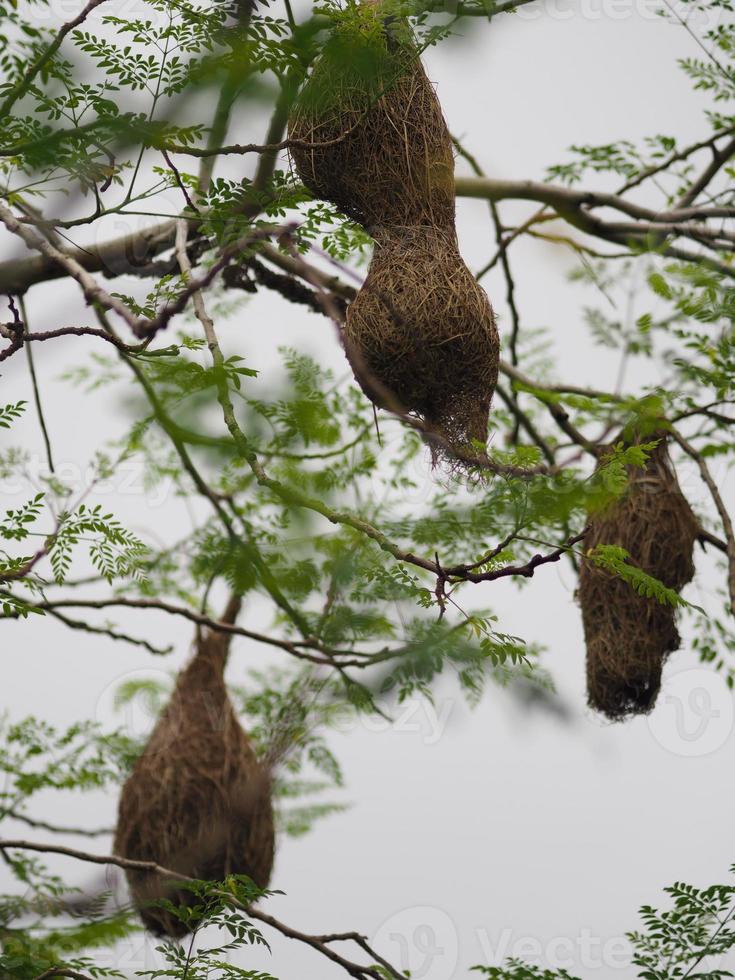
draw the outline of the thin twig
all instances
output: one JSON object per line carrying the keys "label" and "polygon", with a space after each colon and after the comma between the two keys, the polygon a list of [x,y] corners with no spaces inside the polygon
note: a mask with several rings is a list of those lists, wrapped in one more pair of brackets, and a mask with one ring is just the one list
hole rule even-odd
{"label": "thin twig", "polygon": [[[20,222],[9,208],[0,203],[0,218],[10,232],[16,235],[31,249],[58,263],[80,286],[87,302],[91,305],[98,304],[116,313],[135,331],[137,326],[137,318],[120,300],[106,292],[75,258],[52,245],[33,230]],[[97,0],[98,4],[104,0]]]}
{"label": "thin twig", "polygon": [[140,647],[157,656],[165,656],[173,651],[173,645],[159,647],[142,638],[134,637],[126,633],[120,632],[111,627],[105,627],[95,626],[84,621],[71,618],[53,609],[47,609],[49,614],[70,629],[108,637],[114,641],[127,643],[131,645]]}
{"label": "thin twig", "polygon": [[24,344],[37,414],[46,452],[48,466],[51,473],[55,473],[51,444],[42,404],[32,351],[31,344],[25,342],[29,339],[28,315],[24,297],[20,295],[19,302],[24,330]]}
{"label": "thin twig", "polygon": [[35,819],[13,810],[3,812],[5,817],[21,822],[34,829],[40,829],[59,834],[90,837],[107,836],[112,836],[115,831],[115,827],[97,828],[85,828],[73,826],[61,826],[49,823],[45,821]]}
{"label": "thin twig", "polygon": [[702,479],[709,491],[720,518],[727,546],[728,572],[728,587],[731,611],[735,616],[735,535],[731,518],[720,493],[716,482],[712,476],[703,457],[680,433],[672,429],[671,434],[674,439],[687,454],[696,462]]}

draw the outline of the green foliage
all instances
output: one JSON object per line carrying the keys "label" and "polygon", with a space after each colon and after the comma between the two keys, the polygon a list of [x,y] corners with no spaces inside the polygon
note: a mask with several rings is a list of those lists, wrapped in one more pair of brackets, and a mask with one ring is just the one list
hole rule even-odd
{"label": "green foliage", "polygon": [[261,933],[243,913],[250,905],[269,894],[255,885],[247,876],[230,874],[222,883],[197,880],[182,882],[180,888],[192,895],[191,903],[180,907],[165,899],[155,902],[155,906],[164,909],[194,932],[207,926],[218,927],[229,935],[230,941],[222,945],[201,949],[192,957],[190,950],[174,942],[158,948],[169,965],[165,969],[136,973],[152,979],[165,976],[208,977],[212,968],[225,977],[263,978],[273,980],[266,974],[252,973],[227,963],[227,954],[246,945],[268,945]]}
{"label": "green foliage", "polygon": [[[637,976],[643,980],[718,980],[734,975],[726,967],[726,958],[735,948],[735,885],[719,884],[701,888],[678,882],[663,889],[671,899],[671,907],[663,911],[647,905],[638,910],[644,928],[626,934],[632,948],[632,963],[637,969]],[[564,970],[554,970],[513,959],[500,967],[476,966],[472,968],[492,980],[575,980]],[[729,870],[735,874],[735,865]]]}
{"label": "green foliage", "polygon": [[[720,590],[717,597],[722,600],[716,613],[712,608],[708,609],[708,617],[696,616],[696,625],[692,624],[695,634],[692,640],[692,648],[697,654],[701,662],[708,665],[723,675],[730,691],[735,689],[735,631],[732,624],[732,612],[729,597],[725,595],[724,591]],[[693,617],[698,610],[692,610]]]}
{"label": "green foliage", "polygon": [[[363,714],[385,716],[408,697],[430,698],[447,675],[474,705],[490,683],[514,690],[514,680],[551,690],[540,648],[507,631],[465,574],[428,572],[470,566],[487,599],[493,580],[577,537],[588,517],[626,493],[631,468],[641,468],[667,428],[682,427],[703,461],[732,459],[735,296],[728,239],[717,238],[719,263],[661,256],[673,239],[654,231],[647,242],[616,236],[609,244],[626,256],[606,259],[569,240],[580,265],[570,278],[585,294],[579,326],[617,365],[610,391],[560,385],[550,330],[503,323],[505,349],[517,370],[503,376],[493,411],[488,469],[429,473],[419,434],[372,408],[348,376],[336,376],[300,350],[281,349],[281,369],[259,374],[255,328],[233,335],[240,351],[215,360],[198,321],[120,354],[84,353],[65,371],[65,380],[92,396],[115,398],[128,430],[94,460],[95,479],[79,498],[55,474],[33,472],[26,449],[2,448],[0,476],[21,486],[0,518],[1,616],[26,619],[51,597],[75,595],[79,582],[217,617],[223,587],[271,613],[260,640],[299,667],[256,673],[232,694],[262,759],[275,770],[274,791],[279,829],[297,837],[344,808],[344,779],[329,733]],[[324,97],[331,99],[339,73],[363,80],[365,102],[381,93],[412,33],[419,51],[452,34],[460,17],[491,17],[496,4],[481,0],[445,5],[417,0],[386,0],[380,18],[368,4],[337,0],[315,3],[298,24],[288,3],[243,7],[204,0],[148,0],[130,15],[101,6],[102,27],[89,16],[53,49],[54,34],[35,13],[51,14],[45,0],[0,1],[0,172],[3,198],[32,227],[37,204],[66,217],[41,229],[66,240],[99,223],[181,215],[189,222],[188,253],[198,279],[220,256],[219,248],[239,242],[232,264],[247,292],[259,289],[252,269],[271,262],[287,295],[314,306],[313,282],[290,278],[281,268],[304,258],[348,281],[373,247],[369,234],[308,193],[268,152],[243,151],[228,176],[208,172],[203,153],[240,135],[241,125],[272,111],[268,141],[277,143],[299,84],[321,53],[333,59]],[[136,918],[104,894],[77,907],[80,896],[36,858],[8,848],[4,856],[17,893],[0,896],[0,974],[30,980],[58,965],[92,977],[117,975],[99,965],[90,951],[107,949],[138,927]],[[83,720],[65,731],[31,718],[0,724],[0,821],[37,822],[53,794],[117,789],[143,746]],[[731,885],[699,890],[675,884],[672,911],[643,910],[644,931],[629,936],[644,980],[725,976],[718,968],[703,973],[705,955],[722,955],[732,948]],[[269,975],[230,963],[230,953],[265,941],[244,910],[263,895],[245,878],[192,883],[193,905],[173,912],[198,930],[217,929],[225,944],[204,948],[165,944],[163,969],[140,975],[188,980],[271,980]],[[675,207],[696,177],[700,162],[675,135],[656,133],[636,144],[626,139],[572,146],[568,159],[546,171],[555,184],[635,187],[654,172],[660,211]],[[121,460],[141,464],[146,492],[167,485],[195,514],[195,528],[155,548],[94,500],[95,482],[113,475]],[[732,134],[734,29],[722,22],[700,39],[713,56],[683,59],[680,66],[709,103],[704,139]],[[109,288],[135,317],[154,319],[192,284],[168,250]],[[690,618],[701,611],[640,570],[621,547],[567,550],[572,562],[587,561]],[[735,684],[735,636],[717,595],[718,613],[697,618],[691,648]],[[513,961],[502,968],[477,967],[492,980],[570,980],[567,974]],[[118,706],[143,696],[154,715],[168,694],[168,685],[134,679],[120,685]],[[217,280],[202,296],[215,323],[248,298]],[[0,407],[0,429],[8,430],[27,408],[23,399]],[[657,365],[632,392],[626,384],[630,365]],[[732,13],[732,0],[706,0],[702,11]],[[728,186],[706,204],[733,206]],[[715,512],[701,518],[717,537],[721,532]],[[544,572],[514,579],[529,588]],[[219,128],[229,110],[234,136]],[[262,245],[272,239],[281,267]],[[604,460],[588,451],[606,443]]]}
{"label": "green foliage", "polygon": [[479,965],[473,966],[471,970],[479,972],[490,980],[579,980],[573,977],[565,970],[553,970],[543,969],[531,964],[527,964],[517,959],[510,959],[501,967],[492,967]]}
{"label": "green foliage", "polygon": [[640,595],[649,598],[653,598],[663,605],[668,605],[675,608],[688,605],[686,601],[674,590],[666,587],[660,581],[646,573],[636,566],[630,563],[630,554],[623,548],[618,546],[600,544],[587,551],[586,558],[596,566],[620,577]]}
{"label": "green foliage", "polygon": [[43,507],[44,494],[40,493],[17,509],[7,509],[5,518],[0,525],[0,537],[6,540],[13,540],[18,541],[25,540],[29,534],[29,525],[33,525],[41,514]]}
{"label": "green foliage", "polygon": [[345,803],[326,800],[311,801],[311,797],[342,788],[343,774],[339,763],[324,737],[324,729],[338,726],[355,713],[341,683],[317,675],[312,669],[294,672],[272,671],[267,674],[252,674],[254,691],[237,687],[232,689],[247,720],[246,725],[256,745],[259,757],[275,771],[274,790],[277,823],[281,831],[291,836],[301,836],[309,831],[316,820],[343,811]]}
{"label": "green foliage", "polygon": [[64,730],[59,730],[45,721],[30,717],[14,723],[4,716],[0,721],[0,737],[3,747],[0,763],[0,773],[4,774],[3,790],[0,794],[0,813],[6,815],[9,810],[16,811],[34,795],[45,789],[86,791],[116,784],[126,773],[140,750],[138,744],[120,733],[103,733],[97,723],[81,722]]}
{"label": "green foliage", "polygon": [[69,571],[74,548],[81,542],[88,544],[88,554],[92,564],[106,581],[111,583],[116,579],[130,576],[134,579],[142,575],[141,560],[147,555],[148,548],[137,536],[127,529],[110,513],[103,513],[100,504],[90,508],[83,503],[73,512],[60,514],[57,528],[46,544],[55,580],[59,584],[63,583]]}
{"label": "green foliage", "polygon": [[[4,850],[5,863],[23,892],[0,895],[0,969],[5,975],[24,980],[30,980],[59,963],[93,977],[122,976],[117,970],[101,966],[88,956],[74,955],[107,947],[139,929],[129,912],[114,909],[106,892],[91,899],[49,872],[38,858],[23,851]],[[10,822],[30,820],[37,798],[52,793],[83,793],[116,786],[127,773],[141,747],[121,732],[104,733],[98,725],[84,721],[62,730],[32,716],[15,723],[3,716],[0,721],[0,827],[7,838]]]}
{"label": "green foliage", "polygon": [[0,407],[0,428],[9,428],[12,422],[21,416],[25,410],[27,403],[25,400],[21,400],[14,404],[10,404]]}

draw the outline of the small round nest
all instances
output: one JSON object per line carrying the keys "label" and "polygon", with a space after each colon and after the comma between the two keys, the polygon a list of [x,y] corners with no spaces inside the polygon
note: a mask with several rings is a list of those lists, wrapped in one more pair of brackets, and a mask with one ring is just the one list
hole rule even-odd
{"label": "small round nest", "polygon": [[499,341],[495,320],[489,301],[462,260],[454,234],[431,228],[410,228],[378,241],[364,286],[348,309],[344,333],[345,349],[355,375],[366,394],[379,405],[415,414],[447,444],[465,446],[476,440],[486,443],[489,408],[498,373]]}
{"label": "small round nest", "polygon": [[[181,673],[172,696],[122,791],[113,853],[124,858],[149,861],[192,878],[221,881],[229,874],[246,874],[260,887],[268,886],[274,857],[274,826],[269,773],[259,763],[250,742],[236,716],[224,683],[224,671],[231,635],[203,630],[198,638],[195,656]],[[189,928],[167,911],[150,904],[163,898],[182,906],[197,904],[194,895],[158,873],[127,871],[127,879],[136,906],[146,926],[155,934],[181,938]],[[224,621],[234,621],[239,600],[229,605]]]}
{"label": "small round nest", "polygon": [[[678,649],[680,641],[673,608],[641,595],[619,578],[585,561],[581,567],[578,597],[581,605],[587,652],[587,689],[589,706],[614,720],[649,712],[654,706],[660,687],[663,664],[670,653]],[[694,577],[693,548],[699,529],[698,523],[679,486],[668,452],[664,433],[654,435],[661,440],[651,454],[645,468],[629,467],[629,486],[624,495],[601,514],[593,516],[585,544],[588,549],[603,543],[626,548],[632,563],[670,588],[679,591]],[[602,456],[599,467],[606,462]]]}
{"label": "small round nest", "polygon": [[446,228],[454,223],[454,158],[451,140],[434,88],[425,73],[412,39],[406,37],[407,26],[397,21],[385,27],[375,8],[362,10],[362,29],[337,32],[331,37],[299,95],[289,123],[289,138],[300,142],[290,148],[293,165],[302,181],[316,197],[333,203],[339,210],[365,227],[374,237],[396,225],[435,224]]}

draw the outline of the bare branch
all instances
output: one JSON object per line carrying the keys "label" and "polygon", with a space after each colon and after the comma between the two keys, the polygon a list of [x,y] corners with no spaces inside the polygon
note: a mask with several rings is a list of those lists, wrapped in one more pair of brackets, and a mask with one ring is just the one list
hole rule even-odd
{"label": "bare branch", "polygon": [[[578,190],[542,183],[458,177],[456,181],[457,195],[496,201],[514,199],[535,201],[553,209],[556,215],[585,233],[619,244],[626,244],[622,232],[614,233],[602,221],[591,214],[592,208],[612,208],[642,223],[634,227],[636,244],[650,249],[652,243],[645,238],[656,231],[665,235],[665,225],[672,225],[676,233],[699,241],[708,219],[735,217],[734,208],[683,207],[657,212],[629,201],[620,194]],[[100,271],[111,276],[123,273],[144,274],[153,258],[173,245],[175,234],[175,221],[166,221],[154,227],[97,246],[67,251],[67,256],[88,272]],[[22,293],[35,283],[70,274],[52,255],[47,253],[40,257],[0,263],[0,291]],[[258,188],[263,189],[267,183],[266,173],[275,163],[275,154],[263,154],[259,171]],[[662,253],[693,262],[704,262],[707,258],[665,247]],[[281,107],[273,121],[272,132],[282,125],[285,108]],[[716,268],[724,274],[735,276],[735,272],[723,263],[716,263]],[[703,233],[710,237],[715,233],[711,229]],[[531,221],[542,220],[538,212]],[[513,236],[527,229],[524,225]]]}
{"label": "bare branch", "polygon": [[712,159],[710,163],[682,196],[677,205],[677,210],[686,209],[710,183],[722,167],[726,165],[735,153],[735,136],[720,150],[713,144],[712,151]]}
{"label": "bare branch", "polygon": [[731,610],[735,616],[735,534],[730,516],[714,479],[711,474],[704,458],[680,433],[672,429],[671,434],[674,439],[681,447],[697,464],[702,479],[709,491],[720,518],[722,525],[727,547],[728,571],[728,586]]}
{"label": "bare branch", "polygon": [[[99,609],[118,607],[141,609],[153,609],[184,618],[200,626],[204,626],[212,630],[241,636],[271,646],[277,647],[300,659],[319,664],[331,664],[332,660],[325,656],[317,656],[307,651],[312,650],[331,655],[333,651],[315,642],[309,641],[290,641],[255,632],[237,625],[216,620],[183,606],[178,606],[159,599],[113,597],[108,599],[75,599],[41,600],[28,604],[34,608],[52,613],[60,609],[69,608]],[[1,618],[17,618],[18,613],[12,613]]]}
{"label": "bare branch", "polygon": [[134,637],[126,633],[120,632],[112,627],[95,626],[84,621],[71,618],[61,613],[57,610],[48,609],[49,614],[69,628],[75,630],[105,636],[115,641],[127,643],[131,645],[141,647],[156,656],[166,655],[172,652],[174,646],[159,647],[142,638]]}
{"label": "bare branch", "polygon": [[49,980],[53,977],[64,977],[70,980],[92,980],[92,978],[78,971],[65,967],[51,967],[36,977],[35,980]]}
{"label": "bare branch", "polygon": [[34,829],[40,829],[55,833],[68,835],[92,837],[103,836],[112,836],[114,833],[114,827],[101,828],[86,828],[70,826],[61,826],[48,823],[44,821],[35,819],[14,810],[3,811],[5,817],[21,822]]}
{"label": "bare branch", "polygon": [[715,146],[718,140],[733,132],[733,126],[715,133],[705,139],[690,145],[681,150],[676,151],[659,163],[645,169],[622,185],[616,193],[621,195],[641,184],[652,177],[664,172],[676,163],[684,160],[703,149]]}
{"label": "bare branch", "polygon": [[[99,304],[105,309],[116,312],[135,332],[137,325],[137,318],[120,300],[106,292],[80,263],[71,255],[61,251],[30,228],[22,224],[6,206],[0,203],[0,218],[10,232],[16,235],[31,249],[41,253],[45,257],[54,261],[64,269],[80,286],[89,305]],[[104,0],[97,0],[98,4]]]}
{"label": "bare branch", "polygon": [[[114,335],[98,328],[86,327],[65,327],[43,332],[27,333],[22,335],[21,345],[27,342],[41,342],[66,336],[93,336],[113,345],[119,350],[129,354],[139,353],[145,349],[148,342],[146,341],[136,345],[128,345]],[[9,358],[19,348],[11,344],[0,353],[0,362]]]}
{"label": "bare branch", "polygon": [[[221,896],[232,905],[244,912],[247,916],[262,922],[286,936],[313,948],[345,970],[349,975],[359,980],[384,980],[386,968],[395,980],[405,980],[404,975],[397,971],[371,949],[364,936],[354,932],[312,935],[296,930],[270,915],[252,907],[245,907],[226,891]],[[183,881],[192,881],[190,877],[152,862],[125,858],[115,855],[98,855],[58,845],[21,840],[0,840],[0,851],[16,849],[59,854],[89,863],[118,866],[122,869],[155,873],[163,877]],[[383,966],[383,972],[370,965],[363,966],[346,958],[331,948],[332,943],[353,941],[377,962]],[[47,977],[59,972],[52,969],[41,976]],[[80,975],[75,975],[74,980],[80,980]]]}

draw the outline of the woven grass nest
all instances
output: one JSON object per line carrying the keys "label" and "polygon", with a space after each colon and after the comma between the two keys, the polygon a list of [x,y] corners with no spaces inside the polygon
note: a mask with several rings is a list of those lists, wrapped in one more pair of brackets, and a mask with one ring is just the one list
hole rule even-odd
{"label": "woven grass nest", "polygon": [[402,408],[419,416],[451,444],[467,444],[471,439],[485,443],[490,402],[497,378],[499,347],[496,327],[489,301],[460,257],[454,235],[424,228],[378,243],[364,285],[348,309],[344,333],[345,351],[361,387],[377,404],[390,409]]}
{"label": "woven grass nest", "polygon": [[333,204],[368,230],[376,244],[366,282],[349,308],[344,335],[346,354],[363,391],[379,406],[414,415],[426,425],[433,455],[451,457],[453,447],[465,448],[474,441],[486,442],[489,409],[497,378],[499,342],[493,311],[487,298],[466,267],[459,252],[455,228],[453,145],[434,88],[426,76],[407,23],[381,15],[380,2],[367,0],[357,7],[359,24],[336,30],[314,67],[297,100],[289,125],[289,137],[311,145],[291,147],[294,169],[314,195]]}
{"label": "woven grass nest", "polygon": [[[678,649],[680,642],[673,609],[638,593],[617,577],[586,562],[581,567],[578,597],[581,605],[587,652],[587,689],[589,706],[614,720],[649,712],[654,706],[660,687],[663,664],[670,653]],[[659,432],[655,437],[661,440],[651,454],[645,468],[629,467],[629,487],[624,496],[591,521],[591,529],[585,539],[585,547],[591,548],[599,544],[613,544],[627,549],[633,563],[671,589],[679,591],[694,577],[693,548],[699,529],[698,523],[680,488],[669,455],[664,436]]]}
{"label": "woven grass nest", "polygon": [[434,89],[425,72],[415,49],[398,24],[384,29],[376,11],[369,12],[362,31],[336,33],[327,44],[300,93],[289,123],[289,139],[317,145],[292,147],[291,159],[302,181],[316,197],[330,202],[374,235],[399,225],[427,224],[454,225],[454,158],[450,136]]}
{"label": "woven grass nest", "polygon": [[[195,655],[179,676],[174,692],[125,785],[120,799],[114,854],[130,859],[147,860],[196,879],[221,880],[231,873],[249,875],[259,887],[267,887],[274,858],[274,828],[269,774],[259,763],[250,742],[236,716],[223,679],[231,635],[205,630],[198,635]],[[156,934],[182,938],[189,929],[164,909],[150,907],[150,902],[163,898],[180,905],[194,904],[192,893],[176,888],[174,881],[153,873],[128,871],[127,877],[133,900],[146,926]],[[222,620],[233,623],[239,608],[239,600],[231,600]]]}

